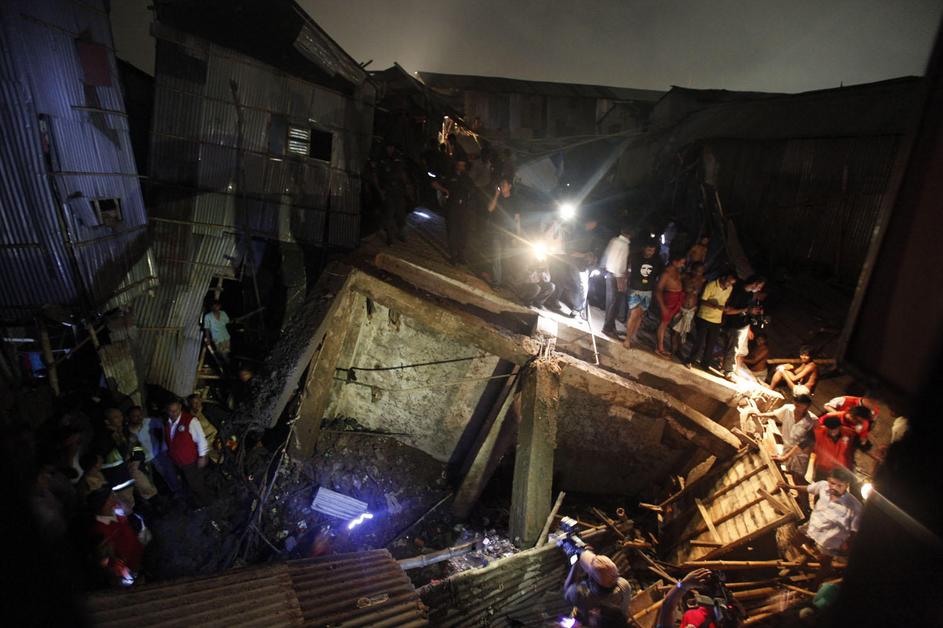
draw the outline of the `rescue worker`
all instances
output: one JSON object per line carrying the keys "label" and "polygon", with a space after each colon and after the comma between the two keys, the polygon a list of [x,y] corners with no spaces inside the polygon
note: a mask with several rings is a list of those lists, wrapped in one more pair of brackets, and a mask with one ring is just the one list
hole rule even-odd
{"label": "rescue worker", "polygon": [[183,411],[182,404],[178,401],[172,401],[166,407],[167,417],[164,423],[164,437],[169,456],[188,487],[196,504],[201,507],[208,503],[209,497],[204,481],[204,469],[207,463],[209,446],[199,421],[192,414]]}
{"label": "rescue worker", "polygon": [[386,243],[391,246],[394,236],[401,241],[405,241],[404,230],[407,212],[407,203],[411,196],[411,187],[405,166],[393,141],[387,140],[385,144],[384,154],[378,162],[374,171],[375,177],[374,182],[379,194],[382,205],[382,225],[385,232]]}

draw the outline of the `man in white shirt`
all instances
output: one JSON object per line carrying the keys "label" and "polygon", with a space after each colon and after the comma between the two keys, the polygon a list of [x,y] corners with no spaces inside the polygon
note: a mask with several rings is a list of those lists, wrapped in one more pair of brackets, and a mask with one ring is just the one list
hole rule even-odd
{"label": "man in white shirt", "polygon": [[628,278],[627,271],[630,249],[629,227],[623,226],[620,235],[611,239],[606,248],[601,261],[601,265],[605,272],[606,288],[606,307],[605,320],[602,332],[607,335],[619,339],[615,324],[616,319],[625,317],[627,280]]}
{"label": "man in white shirt", "polygon": [[808,522],[798,529],[813,541],[819,554],[828,563],[831,557],[847,553],[849,545],[859,527],[862,505],[848,490],[851,481],[850,472],[840,467],[834,467],[826,480],[815,482],[804,487],[782,484],[787,488],[806,491],[815,496],[816,501]]}
{"label": "man in white shirt", "polygon": [[163,431],[162,421],[158,418],[146,417],[143,408],[135,406],[128,411],[128,429],[140,445],[144,453],[143,466],[150,465],[161,477],[171,492],[176,493],[180,490],[180,485],[174,465],[168,456],[168,451],[162,435]]}
{"label": "man in white shirt", "polygon": [[203,328],[214,346],[220,357],[224,360],[228,360],[230,351],[230,342],[231,338],[228,329],[228,325],[230,320],[226,312],[221,309],[221,303],[215,300],[212,305],[212,309],[204,315],[203,322]]}
{"label": "man in white shirt", "polygon": [[164,423],[164,439],[170,458],[183,478],[199,506],[205,506],[209,501],[209,496],[204,483],[203,473],[206,465],[209,446],[199,421],[191,414],[184,411],[180,401],[172,401],[167,406],[167,417]]}
{"label": "man in white shirt", "polygon": [[770,412],[758,414],[759,417],[768,418],[774,418],[779,425],[785,451],[797,444],[816,426],[818,419],[809,409],[812,401],[811,397],[802,393],[794,398],[794,404],[785,404]]}

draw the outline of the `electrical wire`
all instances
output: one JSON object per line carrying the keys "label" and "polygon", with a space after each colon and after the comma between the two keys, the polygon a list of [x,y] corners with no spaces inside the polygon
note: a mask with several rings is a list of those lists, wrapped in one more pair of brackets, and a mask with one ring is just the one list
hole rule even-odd
{"label": "electrical wire", "polygon": [[336,367],[335,370],[347,372],[354,371],[389,371],[445,364],[467,361],[490,357],[486,354],[481,355],[443,360],[439,360],[405,365],[386,367]]}
{"label": "electrical wire", "polygon": [[334,377],[334,381],[338,381],[347,384],[351,384],[390,393],[395,393],[419,390],[430,390],[454,387],[461,384],[471,382],[503,379],[514,376],[514,373],[484,377],[470,378],[466,378],[455,380],[447,380],[439,385],[436,384],[402,388],[387,388],[354,380],[352,381],[344,378]]}

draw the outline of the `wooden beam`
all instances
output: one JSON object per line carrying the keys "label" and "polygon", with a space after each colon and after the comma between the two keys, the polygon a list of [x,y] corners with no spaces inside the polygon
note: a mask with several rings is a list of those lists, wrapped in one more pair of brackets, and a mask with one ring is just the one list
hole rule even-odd
{"label": "wooden beam", "polygon": [[757,491],[762,497],[768,501],[773,508],[782,515],[790,514],[793,512],[792,508],[785,504],[762,488]]}
{"label": "wooden beam", "polygon": [[696,547],[721,547],[723,543],[698,540],[693,540],[689,542],[689,545]]}
{"label": "wooden beam", "polygon": [[334,298],[330,309],[318,328],[315,337],[319,343],[308,367],[308,373],[304,386],[290,450],[291,456],[302,460],[310,458],[314,453],[325,411],[328,406],[334,383],[334,376],[340,354],[349,333],[359,334],[361,330],[361,320],[351,326],[351,321],[355,308],[364,306],[364,302],[359,296],[348,290],[344,290]]}
{"label": "wooden beam", "polygon": [[[734,541],[729,543],[722,547],[712,551],[705,555],[703,559],[710,559],[727,553],[758,538],[763,536],[781,526],[792,521],[797,517],[792,513],[788,513],[782,517],[773,521]],[[760,497],[761,501],[764,498]]]}
{"label": "wooden beam", "polygon": [[521,393],[521,414],[514,470],[509,528],[511,537],[519,547],[533,546],[550,511],[554,455],[556,436],[556,411],[559,398],[560,378],[556,365],[548,360],[536,360],[522,372]]}
{"label": "wooden beam", "polygon": [[473,458],[457,491],[451,507],[453,515],[459,519],[467,518],[497,466],[497,462],[504,456],[510,444],[507,439],[501,439],[500,436],[505,429],[505,423],[514,398],[513,392],[518,379],[519,370],[516,366],[512,377],[505,378],[504,385],[494,406],[486,419],[478,438],[472,447]]}
{"label": "wooden beam", "polygon": [[716,543],[719,545],[723,545],[723,540],[720,536],[712,520],[709,512],[700,499],[695,498],[695,502],[700,513]]}

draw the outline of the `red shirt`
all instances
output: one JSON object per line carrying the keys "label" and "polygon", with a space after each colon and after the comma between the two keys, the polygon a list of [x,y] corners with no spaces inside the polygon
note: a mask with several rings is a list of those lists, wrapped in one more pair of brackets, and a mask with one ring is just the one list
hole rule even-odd
{"label": "red shirt", "polygon": [[817,470],[827,473],[837,466],[842,466],[849,469],[853,467],[856,437],[856,433],[851,429],[841,425],[838,440],[833,440],[828,433],[828,429],[820,425],[814,429],[815,441],[815,447],[814,451],[816,455],[815,466]]}
{"label": "red shirt", "polygon": [[692,625],[695,628],[717,628],[713,620],[713,613],[707,608],[703,606],[699,606],[685,611],[682,617],[680,628],[687,628]]}
{"label": "red shirt", "polygon": [[99,542],[107,546],[114,557],[123,561],[128,568],[135,572],[140,569],[143,552],[143,546],[125,516],[116,516],[113,520],[106,522],[96,518],[93,527],[93,533]]}
{"label": "red shirt", "polygon": [[842,426],[850,429],[858,435],[859,440],[862,444],[866,442],[868,437],[872,421],[870,420],[861,420],[859,429],[859,422],[847,411],[836,411],[836,412],[824,414],[819,418],[818,424],[823,425],[826,418],[834,416],[840,419]]}
{"label": "red shirt", "polygon": [[[846,412],[855,407],[863,405],[863,397],[859,397],[846,395],[845,396],[837,397],[830,401],[840,401],[832,406],[831,402],[828,405],[836,408],[836,411],[842,412]],[[872,412],[872,417],[876,419],[881,409],[875,404],[870,409]]]}

